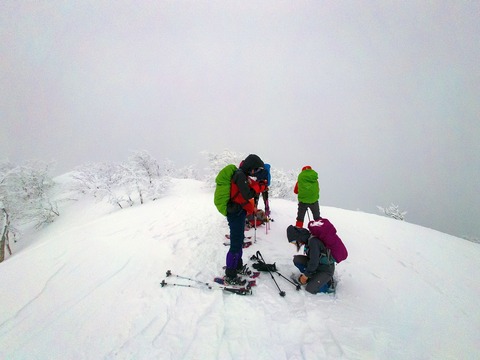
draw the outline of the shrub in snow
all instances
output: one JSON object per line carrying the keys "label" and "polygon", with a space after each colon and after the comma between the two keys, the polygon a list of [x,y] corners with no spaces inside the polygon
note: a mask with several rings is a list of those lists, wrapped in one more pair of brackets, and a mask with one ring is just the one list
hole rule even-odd
{"label": "shrub in snow", "polygon": [[170,181],[170,177],[174,171],[174,167],[172,162],[167,160],[163,164],[159,164],[148,152],[142,150],[133,153],[125,163],[106,163],[88,164],[77,168],[72,176],[75,181],[73,188],[78,194],[86,195],[90,195],[99,200],[107,199],[113,205],[123,208],[126,206],[132,206],[137,202],[143,204],[149,200],[157,200],[166,189]]}
{"label": "shrub in snow", "polygon": [[399,210],[399,206],[392,203],[389,207],[384,208],[380,206],[376,207],[385,215],[393,218],[398,220],[402,220],[403,221],[407,212],[405,211],[401,211]]}

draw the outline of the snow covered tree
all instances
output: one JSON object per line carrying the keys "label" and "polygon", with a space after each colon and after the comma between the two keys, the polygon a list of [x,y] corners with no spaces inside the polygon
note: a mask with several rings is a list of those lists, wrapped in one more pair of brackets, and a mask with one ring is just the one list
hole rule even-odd
{"label": "snow covered tree", "polygon": [[0,211],[2,215],[0,222],[1,227],[0,252],[0,256],[4,256],[4,250],[9,244],[10,235],[15,236],[20,234],[20,227],[31,224],[37,228],[49,223],[53,222],[56,217],[60,215],[58,209],[56,202],[52,200],[51,192],[55,184],[49,174],[49,165],[38,162],[27,163],[26,165],[18,166],[5,162],[0,165]]}
{"label": "snow covered tree", "polygon": [[167,161],[163,164],[159,164],[147,151],[135,151],[125,163],[110,163],[90,164],[77,168],[72,177],[75,181],[73,188],[77,193],[91,195],[100,201],[106,199],[113,205],[123,208],[126,206],[133,206],[137,201],[142,205],[148,200],[156,200],[165,190],[169,183],[169,178],[167,174],[172,172],[174,168],[172,162]]}
{"label": "snow covered tree", "polygon": [[293,191],[297,178],[297,174],[291,170],[287,172],[280,169],[275,168],[271,167],[271,184],[269,188],[269,192],[270,196],[283,199],[290,200],[296,200],[297,198]]}
{"label": "snow covered tree", "polygon": [[[271,166],[271,182],[269,190],[270,196],[290,200],[296,200],[296,196],[293,191],[297,178],[297,174],[292,170],[286,172],[280,169]],[[221,169],[229,164],[234,164],[238,166],[242,160],[247,156],[240,153],[236,153],[227,149],[219,154],[203,151],[202,154],[207,160],[210,166],[209,167],[205,181],[212,187],[215,187],[215,179]]]}
{"label": "snow covered tree", "polygon": [[174,176],[180,179],[190,179],[201,180],[201,177],[198,170],[195,166],[191,165],[185,167],[179,168],[175,171]]}
{"label": "snow covered tree", "polygon": [[110,204],[123,208],[126,204],[132,206],[133,202],[127,195],[121,193],[119,190],[125,178],[122,175],[122,169],[121,165],[114,163],[90,163],[76,168],[71,177],[75,180],[72,186],[72,190],[82,195],[89,195],[100,201],[106,198]]}
{"label": "snow covered tree", "polygon": [[137,151],[131,156],[130,156],[127,164],[124,168],[126,176],[126,184],[129,184],[131,188],[134,188],[142,205],[147,199],[154,200],[158,199],[160,195],[164,192],[169,182],[168,180],[174,171],[174,166],[172,161],[166,160],[164,163],[160,164],[146,151],[142,150],[143,151]]}
{"label": "snow covered tree", "polygon": [[207,170],[205,182],[215,188],[215,179],[218,174],[222,168],[229,164],[233,164],[238,167],[240,163],[246,156],[240,153],[236,153],[225,148],[220,154],[203,151],[202,154],[208,162],[209,166]]}
{"label": "snow covered tree", "polygon": [[73,171],[72,176],[73,180],[75,180],[72,186],[72,190],[77,193],[84,195],[89,195],[95,198],[100,197],[99,193],[102,187],[104,182],[103,177],[104,169],[109,165],[101,163],[89,163],[78,167]]}
{"label": "snow covered tree", "polygon": [[125,175],[129,172],[124,170],[124,165],[115,163],[107,163],[103,165],[102,175],[98,193],[100,195],[100,199],[106,198],[110,204],[120,207],[122,209],[126,206],[133,206],[134,202],[131,198],[130,193],[123,190],[128,187],[127,183],[129,178]]}
{"label": "snow covered tree", "polygon": [[0,201],[0,210],[2,218],[2,221],[0,221],[1,236],[0,239],[0,262],[3,262],[5,258],[5,249],[7,249],[8,250],[10,255],[12,254],[9,243],[9,235],[10,223],[9,214],[6,209],[3,203],[3,202]]}
{"label": "snow covered tree", "polygon": [[401,211],[399,210],[399,206],[392,203],[389,207],[385,208],[378,206],[376,207],[385,215],[391,217],[398,220],[404,220],[407,213],[406,211]]}

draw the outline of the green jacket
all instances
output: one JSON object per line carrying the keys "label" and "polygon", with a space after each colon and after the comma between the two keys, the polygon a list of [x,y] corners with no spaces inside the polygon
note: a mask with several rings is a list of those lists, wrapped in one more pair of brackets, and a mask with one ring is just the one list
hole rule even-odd
{"label": "green jacket", "polygon": [[319,192],[320,192],[318,180],[318,173],[312,169],[306,169],[301,172],[298,176],[298,182],[297,180],[298,188],[298,201],[303,203],[310,204],[314,203],[319,200]]}

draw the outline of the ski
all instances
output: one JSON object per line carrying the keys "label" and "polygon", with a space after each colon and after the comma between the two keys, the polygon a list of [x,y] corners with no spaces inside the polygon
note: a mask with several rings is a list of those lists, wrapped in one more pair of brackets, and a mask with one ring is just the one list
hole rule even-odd
{"label": "ski", "polygon": [[[243,245],[242,246],[243,248],[247,248],[253,245],[253,242],[251,241],[244,241]],[[230,246],[230,242],[224,242],[223,245],[226,246]]]}

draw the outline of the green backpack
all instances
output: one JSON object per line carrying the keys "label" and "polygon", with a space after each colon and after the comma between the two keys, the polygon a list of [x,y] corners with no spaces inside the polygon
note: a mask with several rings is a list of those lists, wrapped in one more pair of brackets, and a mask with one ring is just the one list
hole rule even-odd
{"label": "green backpack", "polygon": [[214,203],[220,213],[225,216],[227,215],[227,204],[230,199],[231,183],[231,179],[237,168],[234,164],[229,164],[222,169],[218,174],[215,180],[216,186],[214,197]]}

